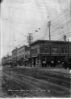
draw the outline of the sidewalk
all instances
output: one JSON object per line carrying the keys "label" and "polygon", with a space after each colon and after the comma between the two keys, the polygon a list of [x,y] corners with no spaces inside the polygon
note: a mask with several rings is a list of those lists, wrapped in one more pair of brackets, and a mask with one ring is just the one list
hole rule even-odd
{"label": "sidewalk", "polygon": [[42,68],[41,70],[53,72],[59,73],[63,73],[68,75],[69,74],[70,75],[71,74],[71,70],[62,68]]}
{"label": "sidewalk", "polygon": [[64,73],[71,74],[71,70],[62,68],[57,68],[53,67],[49,68],[51,67],[40,68],[42,67],[38,68],[40,67],[29,67],[21,66],[16,66],[19,68],[25,69],[24,68],[32,69],[30,68],[35,69],[48,71],[52,71]]}

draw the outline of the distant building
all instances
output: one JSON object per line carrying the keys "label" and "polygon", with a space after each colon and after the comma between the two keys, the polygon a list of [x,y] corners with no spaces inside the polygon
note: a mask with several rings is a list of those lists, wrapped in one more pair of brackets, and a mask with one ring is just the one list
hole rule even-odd
{"label": "distant building", "polygon": [[27,65],[30,66],[30,47],[26,46],[25,48],[24,59],[24,65],[27,66]]}
{"label": "distant building", "polygon": [[12,61],[12,56],[7,55],[7,56],[2,58],[2,65],[11,65]]}
{"label": "distant building", "polygon": [[12,49],[12,59],[13,65],[17,65],[17,49],[16,47],[13,51]]}
{"label": "distant building", "polygon": [[20,65],[24,65],[24,61],[25,61],[27,57],[28,59],[28,54],[27,49],[30,47],[28,47],[24,45],[25,46],[22,46],[19,48],[14,49],[12,52],[12,57],[13,63],[17,65],[17,64]]}

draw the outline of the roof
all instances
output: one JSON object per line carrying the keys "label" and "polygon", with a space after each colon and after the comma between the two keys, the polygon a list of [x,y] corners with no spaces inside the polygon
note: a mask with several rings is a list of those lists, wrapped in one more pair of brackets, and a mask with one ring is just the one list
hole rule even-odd
{"label": "roof", "polygon": [[24,45],[18,48],[13,49],[12,52],[12,53],[17,51],[23,48],[26,50],[30,49],[29,48],[28,46]]}
{"label": "roof", "polygon": [[71,44],[71,42],[67,41],[62,41],[54,40],[48,41],[50,40],[36,40],[38,41],[33,41],[35,42],[31,43],[31,46],[37,44],[46,43],[50,43],[51,41],[51,43],[64,44],[64,43],[69,44],[67,43]]}

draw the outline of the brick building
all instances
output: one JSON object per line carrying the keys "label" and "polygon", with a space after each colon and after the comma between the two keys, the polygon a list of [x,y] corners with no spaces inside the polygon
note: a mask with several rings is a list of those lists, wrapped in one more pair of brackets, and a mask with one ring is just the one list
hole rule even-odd
{"label": "brick building", "polygon": [[22,66],[22,65],[26,66],[37,67],[46,67],[51,65],[51,66],[55,65],[54,66],[59,63],[64,64],[65,62],[65,65],[67,60],[67,62],[69,61],[71,65],[71,42],[65,41],[56,41],[42,40],[38,40],[36,41],[32,43],[31,43],[30,47],[26,46],[23,46],[19,48],[14,49],[12,52],[12,56],[8,56],[3,58],[2,62],[4,63],[2,64],[12,64],[13,66],[18,65]]}
{"label": "brick building", "polygon": [[7,55],[7,56],[2,58],[2,65],[11,65],[12,63],[12,56]]}
{"label": "brick building", "polygon": [[17,63],[17,52],[18,48],[14,48],[16,49],[12,50],[12,61],[13,65],[16,65]]}
{"label": "brick building", "polygon": [[28,59],[27,55],[27,51],[28,47],[24,45],[25,46],[22,46],[19,48],[14,49],[12,52],[12,59],[14,64],[17,65],[24,65],[24,61],[26,60],[27,57]]}
{"label": "brick building", "polygon": [[65,59],[71,57],[71,42],[57,41],[42,40],[40,40],[33,42],[31,45],[31,58],[30,56],[31,60],[31,65],[35,67],[36,66],[40,66],[38,67],[42,66],[40,67],[47,66],[47,64],[54,63],[56,64],[58,62],[64,62]]}
{"label": "brick building", "polygon": [[27,45],[25,48],[24,59],[24,65],[26,66],[30,66],[30,49]]}

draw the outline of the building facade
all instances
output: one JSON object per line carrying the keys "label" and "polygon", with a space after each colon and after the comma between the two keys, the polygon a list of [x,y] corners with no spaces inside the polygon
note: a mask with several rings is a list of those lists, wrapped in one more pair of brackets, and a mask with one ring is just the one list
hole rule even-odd
{"label": "building facade", "polygon": [[2,58],[2,63],[3,67],[5,65],[11,65],[12,63],[12,56],[7,55],[7,56]]}
{"label": "building facade", "polygon": [[32,63],[31,61],[32,64],[31,65],[35,67],[35,66],[39,67],[37,66],[42,67],[46,67],[48,63],[49,64],[54,64],[52,63],[57,64],[59,62],[64,62],[65,60],[66,59],[70,57],[71,57],[71,42],[58,41],[54,41],[42,40],[37,40],[39,41],[35,41],[35,42],[31,44],[31,59]]}
{"label": "building facade", "polygon": [[17,48],[12,51],[12,59],[14,64],[19,65],[24,65],[25,64],[24,61],[29,58],[26,56],[29,56],[27,51],[28,47],[26,46],[22,46],[19,48]]}
{"label": "building facade", "polygon": [[56,41],[42,40],[38,40],[36,41],[32,43],[31,43],[30,47],[28,46],[23,46],[19,48],[14,49],[12,52],[12,56],[8,56],[3,58],[3,65],[4,63],[7,64],[12,64],[12,66],[18,65],[20,66],[24,66],[22,65],[29,67],[29,66],[32,67],[42,67],[55,66],[60,63],[62,64],[66,64],[66,62],[70,64],[71,66],[71,42],[65,41]]}

